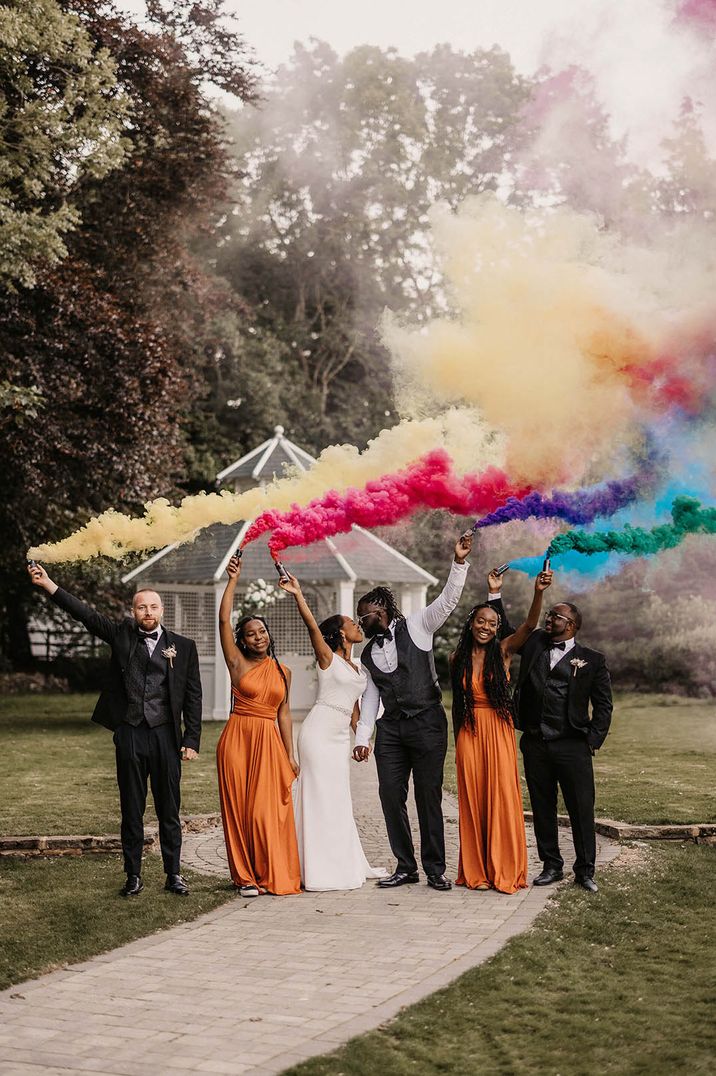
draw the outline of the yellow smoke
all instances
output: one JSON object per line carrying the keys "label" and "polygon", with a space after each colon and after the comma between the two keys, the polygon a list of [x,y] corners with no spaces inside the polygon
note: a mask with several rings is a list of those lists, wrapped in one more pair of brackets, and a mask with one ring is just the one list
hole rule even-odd
{"label": "yellow smoke", "polygon": [[654,315],[654,297],[630,281],[618,267],[620,251],[615,242],[600,232],[594,218],[565,209],[526,214],[487,195],[467,200],[456,215],[440,207],[432,213],[433,232],[456,316],[439,318],[419,329],[401,326],[389,314],[384,321],[384,339],[393,355],[397,376],[404,388],[405,410],[410,411],[411,385],[418,399],[424,399],[426,390],[441,401],[459,401],[477,407],[489,425],[505,433],[508,470],[512,478],[539,484],[580,480],[585,475],[609,470],[610,462],[634,433],[635,408],[620,370],[625,365],[643,358],[650,350],[648,327]]}
{"label": "yellow smoke", "polygon": [[459,471],[479,471],[489,463],[500,464],[503,460],[500,438],[489,432],[476,414],[467,408],[451,408],[435,417],[404,421],[394,428],[384,430],[361,452],[353,445],[333,445],[323,451],[312,468],[238,494],[227,491],[185,497],[178,506],[173,506],[164,497],[147,503],[143,517],[133,517],[109,510],[94,518],[68,538],[32,548],[27,555],[47,563],[84,560],[100,555],[118,559],[129,553],[154,549],[190,540],[203,528],[216,523],[231,524],[255,518],[266,509],[287,510],[293,503],[301,506],[333,489],[359,488],[380,475],[400,469],[432,449],[442,446],[449,452]]}

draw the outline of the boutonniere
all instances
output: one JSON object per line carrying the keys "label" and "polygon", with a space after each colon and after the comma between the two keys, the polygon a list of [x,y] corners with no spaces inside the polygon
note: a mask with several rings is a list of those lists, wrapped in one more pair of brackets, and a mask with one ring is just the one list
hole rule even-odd
{"label": "boutonniere", "polygon": [[588,663],[586,660],[575,657],[570,662],[574,670],[573,675],[575,678],[578,670],[586,666]]}
{"label": "boutonniere", "polygon": [[162,656],[168,659],[171,668],[173,669],[173,660],[177,655],[177,651],[174,645],[172,645],[162,650]]}

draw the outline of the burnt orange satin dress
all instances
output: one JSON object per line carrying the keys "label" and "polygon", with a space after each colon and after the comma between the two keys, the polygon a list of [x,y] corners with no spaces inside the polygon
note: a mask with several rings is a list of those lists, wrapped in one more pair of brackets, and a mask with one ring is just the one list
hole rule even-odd
{"label": "burnt orange satin dress", "polygon": [[277,711],[285,695],[286,688],[275,662],[268,656],[242,677],[237,690],[232,685],[232,711],[217,745],[217,766],[222,819],[231,879],[238,885],[254,884],[273,894],[282,895],[300,893],[300,869],[292,800],[292,784],[295,778],[276,724]]}
{"label": "burnt orange satin dress", "polygon": [[473,677],[474,717],[475,732],[464,726],[458,734],[456,746],[460,847],[457,884],[473,888],[486,885],[509,895],[527,886],[527,851],[521,793],[517,765],[515,734],[512,726],[503,720],[491,706],[485,693],[481,675]]}

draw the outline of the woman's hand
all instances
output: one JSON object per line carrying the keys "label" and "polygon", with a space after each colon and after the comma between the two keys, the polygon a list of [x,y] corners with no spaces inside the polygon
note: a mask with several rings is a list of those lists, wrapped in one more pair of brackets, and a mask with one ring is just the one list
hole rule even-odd
{"label": "woman's hand", "polygon": [[300,772],[300,767],[298,763],[294,757],[290,757],[289,762],[294,773],[295,777],[298,777]]}
{"label": "woman's hand", "polygon": [[278,584],[281,589],[297,597],[302,593],[300,585],[296,577],[288,573],[288,578],[279,578]]}
{"label": "woman's hand", "polygon": [[553,575],[553,571],[549,570],[547,571],[543,571],[538,574],[535,580],[535,591],[536,593],[545,591],[552,583]]}
{"label": "woman's hand", "polygon": [[236,581],[239,577],[241,573],[241,557],[235,553],[230,559],[226,568],[226,572],[230,579]]}
{"label": "woman's hand", "polygon": [[496,568],[490,571],[487,577],[488,587],[490,593],[500,593],[502,586],[502,574],[498,574]]}
{"label": "woman's hand", "polygon": [[467,531],[459,538],[456,544],[454,553],[456,562],[462,564],[471,551],[473,542],[473,531]]}

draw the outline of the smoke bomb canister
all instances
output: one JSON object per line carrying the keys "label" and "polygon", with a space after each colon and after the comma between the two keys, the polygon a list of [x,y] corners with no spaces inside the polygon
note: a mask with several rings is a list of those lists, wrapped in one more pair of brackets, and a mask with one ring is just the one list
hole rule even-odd
{"label": "smoke bomb canister", "polygon": [[287,571],[281,561],[277,560],[273,562],[280,579],[281,580],[289,581],[289,576]]}
{"label": "smoke bomb canister", "polygon": [[494,570],[495,574],[499,576],[503,575],[507,571],[508,571],[510,567],[509,563],[502,564]]}
{"label": "smoke bomb canister", "polygon": [[544,560],[542,570],[543,572],[547,572],[551,570],[550,558],[547,556]]}

